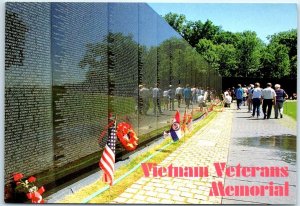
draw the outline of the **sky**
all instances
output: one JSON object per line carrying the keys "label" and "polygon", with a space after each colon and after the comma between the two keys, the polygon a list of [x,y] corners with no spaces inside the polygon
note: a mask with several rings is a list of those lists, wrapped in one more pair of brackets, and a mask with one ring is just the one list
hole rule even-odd
{"label": "sky", "polygon": [[187,20],[191,20],[193,21],[200,20],[204,22],[208,19],[212,21],[214,25],[221,26],[222,29],[226,31],[237,32],[242,32],[246,30],[255,31],[260,39],[267,43],[267,36],[283,31],[287,31],[291,29],[297,29],[297,5],[292,3],[287,4],[279,3],[206,3],[148,3],[158,14],[163,15],[163,16],[169,12],[181,14],[185,15]]}

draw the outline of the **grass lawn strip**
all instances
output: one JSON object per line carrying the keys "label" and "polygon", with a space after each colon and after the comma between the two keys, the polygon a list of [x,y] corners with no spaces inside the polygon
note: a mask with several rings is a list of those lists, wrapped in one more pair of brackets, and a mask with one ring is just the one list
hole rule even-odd
{"label": "grass lawn strip", "polygon": [[288,115],[289,116],[295,120],[296,120],[297,114],[297,101],[286,101],[284,104],[283,110],[284,114]]}

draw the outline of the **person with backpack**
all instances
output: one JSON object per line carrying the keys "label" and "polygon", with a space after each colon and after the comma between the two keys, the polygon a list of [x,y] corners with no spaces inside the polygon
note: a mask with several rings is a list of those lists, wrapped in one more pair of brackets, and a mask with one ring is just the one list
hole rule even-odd
{"label": "person with backpack", "polygon": [[286,98],[287,100],[288,96],[284,90],[279,87],[281,87],[280,84],[275,84],[276,101],[276,104],[274,105],[275,115],[275,119],[278,119],[278,114],[280,114],[280,118],[283,118],[283,104]]}

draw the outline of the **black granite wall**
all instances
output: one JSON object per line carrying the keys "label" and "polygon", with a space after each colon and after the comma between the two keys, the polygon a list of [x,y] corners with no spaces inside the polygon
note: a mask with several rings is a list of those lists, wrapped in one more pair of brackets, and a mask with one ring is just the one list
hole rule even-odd
{"label": "black granite wall", "polygon": [[[139,135],[147,133],[166,125],[170,116],[160,117],[160,123],[155,115],[150,122],[148,117],[137,114],[136,110],[138,102],[138,86],[144,83],[150,90],[158,81],[163,91],[171,84],[175,86],[179,83],[213,88],[221,91],[221,78],[203,59],[196,51],[157,14],[147,4],[135,3],[23,3],[8,2],[6,6],[5,75],[5,179],[7,183],[13,172],[22,172],[28,176],[50,171],[47,175],[41,177],[46,183],[55,180],[82,168],[86,164],[91,164],[100,159],[100,151],[105,144],[106,137],[97,142],[101,132],[106,125],[109,113],[117,114],[118,120],[130,122]],[[147,127],[151,122],[155,126]],[[88,157],[94,160],[84,159]]]}

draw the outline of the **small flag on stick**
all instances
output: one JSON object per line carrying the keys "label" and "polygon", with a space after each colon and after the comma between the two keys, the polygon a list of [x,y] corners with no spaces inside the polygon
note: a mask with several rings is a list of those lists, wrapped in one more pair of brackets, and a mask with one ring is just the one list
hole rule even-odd
{"label": "small flag on stick", "polygon": [[99,166],[103,172],[103,181],[111,186],[113,185],[114,175],[115,154],[116,138],[116,117],[113,121],[112,119],[113,123],[112,125],[108,130],[108,137],[107,142],[104,149],[102,156],[99,162]]}
{"label": "small flag on stick", "polygon": [[173,120],[173,122],[171,126],[170,133],[172,138],[175,143],[177,141],[182,137],[181,133],[180,122],[180,113],[177,111]]}

